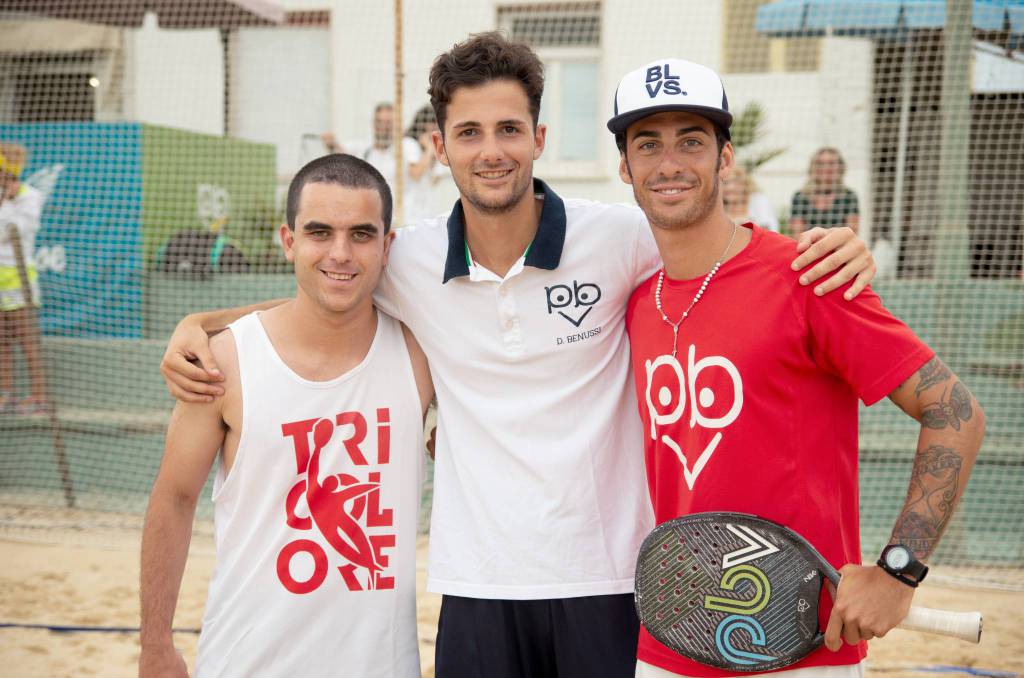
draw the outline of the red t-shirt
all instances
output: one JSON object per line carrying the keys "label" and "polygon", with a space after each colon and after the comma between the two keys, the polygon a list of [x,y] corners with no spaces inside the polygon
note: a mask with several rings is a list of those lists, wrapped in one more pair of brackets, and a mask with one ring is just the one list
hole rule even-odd
{"label": "red t-shirt", "polygon": [[[838,291],[820,298],[801,284],[789,265],[795,256],[793,241],[747,223],[754,233],[746,248],[722,266],[680,328],[676,359],[672,358],[672,331],[654,305],[658,274],[643,283],[631,296],[626,316],[639,406],[644,426],[647,476],[657,523],[700,511],[739,511],[774,520],[804,536],[835,568],[860,561],[858,498],[858,397],[870,406],[888,394],[935,355],[905,325],[890,314],[870,289],[848,303]],[[690,676],[723,676],[729,673],[693,662],[664,647],[641,628],[638,659],[667,670]],[[661,302],[669,318],[676,321],[692,300],[704,278],[681,281],[665,279]],[[789,669],[811,666],[856,664],[866,656],[866,644],[844,646],[835,654],[823,646]],[[827,623],[832,598],[823,593],[821,628]]]}

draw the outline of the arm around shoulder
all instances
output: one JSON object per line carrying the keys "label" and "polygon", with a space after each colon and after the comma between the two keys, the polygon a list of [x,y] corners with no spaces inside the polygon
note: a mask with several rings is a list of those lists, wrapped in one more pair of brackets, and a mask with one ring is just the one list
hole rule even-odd
{"label": "arm around shoulder", "polygon": [[222,331],[227,325],[252,312],[269,309],[284,303],[287,299],[277,299],[241,307],[189,314],[178,323],[169,341],[160,365],[160,370],[171,396],[181,401],[196,403],[212,401],[214,397],[221,395],[224,390],[216,383],[224,380],[215,358],[210,350],[210,335]]}
{"label": "arm around shoulder", "polygon": [[[858,295],[869,285],[877,270],[873,257],[865,242],[849,227],[827,229],[818,227],[804,232],[798,237],[797,252],[801,253],[792,263],[793,270],[799,270],[816,261],[814,266],[800,275],[800,285],[808,285],[820,279],[814,290],[815,295],[822,296],[839,288],[852,280],[852,284],[842,297],[849,302]],[[834,272],[830,278],[823,277]]]}

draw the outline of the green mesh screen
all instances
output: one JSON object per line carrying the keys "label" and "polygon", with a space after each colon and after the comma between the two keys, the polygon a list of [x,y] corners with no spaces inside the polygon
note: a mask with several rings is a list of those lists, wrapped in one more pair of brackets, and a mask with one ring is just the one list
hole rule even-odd
{"label": "green mesh screen", "polygon": [[[790,0],[535,2],[479,0],[407,0],[396,23],[395,4],[340,0],[0,1],[0,142],[13,163],[23,151],[23,182],[41,192],[46,202],[27,257],[38,276],[39,306],[17,338],[5,335],[0,361],[0,504],[3,530],[45,539],[57,527],[137,526],[162,452],[163,434],[172,404],[157,369],[166,340],[178,319],[189,312],[291,295],[295,285],[274,240],[287,181],[303,163],[325,152],[325,132],[348,152],[363,154],[373,139],[374,107],[389,101],[403,130],[426,103],[426,78],[432,58],[472,32],[500,28],[533,46],[546,64],[547,84],[541,119],[550,126],[547,147],[534,171],[563,195],[629,203],[632,195],[617,177],[618,154],[605,128],[616,82],[624,73],[658,57],[679,56],[709,65],[722,74],[737,121],[733,141],[750,180],[729,191],[730,213],[791,234],[808,220],[793,194],[815,190],[812,162],[821,148],[856,199],[856,223],[879,263],[877,290],[891,309],[933,345],[977,396],[988,416],[988,434],[961,508],[934,560],[936,576],[1019,589],[1024,586],[1024,287],[1022,272],[1024,204],[1024,9],[1021,2],[874,2]],[[872,559],[884,543],[905,496],[918,425],[885,401],[861,412],[861,490],[863,546]],[[442,167],[418,196],[402,178],[403,220],[448,210],[458,194]],[[203,501],[196,529],[209,531],[211,504]],[[52,412],[33,411],[32,394],[54,405]],[[396,53],[401,64],[400,96],[396,96]],[[39,355],[38,366],[30,371],[25,355]],[[4,223],[0,252],[11,246]]]}

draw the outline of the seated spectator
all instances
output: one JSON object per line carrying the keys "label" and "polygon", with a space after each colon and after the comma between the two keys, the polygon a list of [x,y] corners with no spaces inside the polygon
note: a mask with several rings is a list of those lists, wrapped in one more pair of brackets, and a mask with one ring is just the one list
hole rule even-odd
{"label": "seated spectator", "polygon": [[723,183],[723,199],[726,210],[731,220],[737,224],[752,222],[761,227],[775,232],[779,232],[779,224],[767,196],[759,192],[756,185],[742,165],[737,164]]}
{"label": "seated spectator", "polygon": [[859,210],[857,195],[842,183],[846,167],[845,162],[837,149],[824,146],[813,155],[810,163],[808,183],[792,197],[790,228],[794,235],[815,227],[830,228],[848,226],[855,232],[859,232]]}

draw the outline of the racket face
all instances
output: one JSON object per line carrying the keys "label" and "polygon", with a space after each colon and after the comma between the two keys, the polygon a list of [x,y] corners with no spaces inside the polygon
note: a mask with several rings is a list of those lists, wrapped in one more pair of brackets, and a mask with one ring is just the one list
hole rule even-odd
{"label": "racket face", "polygon": [[801,536],[773,522],[740,513],[711,512],[690,515],[661,524],[643,541],[636,571],[636,607],[642,624],[655,639],[678,653],[705,665],[735,671],[758,672],[790,666],[824,642],[818,623],[819,594],[825,576],[838,583],[838,574]]}

